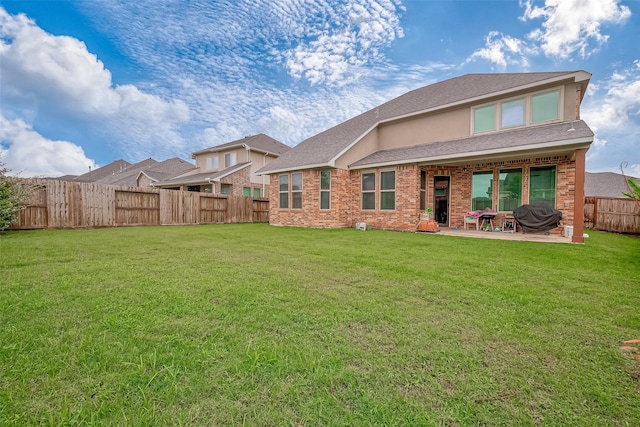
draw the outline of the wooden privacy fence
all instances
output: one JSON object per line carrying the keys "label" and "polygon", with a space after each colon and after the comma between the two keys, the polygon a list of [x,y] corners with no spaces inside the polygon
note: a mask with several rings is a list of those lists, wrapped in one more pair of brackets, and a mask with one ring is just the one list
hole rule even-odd
{"label": "wooden privacy fence", "polygon": [[586,197],[584,213],[585,217],[585,227],[592,229],[619,233],[640,234],[640,202],[629,198],[614,198]]}
{"label": "wooden privacy fence", "polygon": [[125,226],[132,225],[176,225],[218,223],[235,223],[268,222],[269,201],[265,198],[260,198],[158,189],[154,188],[124,187],[98,184],[38,179],[24,181],[34,187],[34,192],[19,214],[19,220],[11,229],[80,228]]}

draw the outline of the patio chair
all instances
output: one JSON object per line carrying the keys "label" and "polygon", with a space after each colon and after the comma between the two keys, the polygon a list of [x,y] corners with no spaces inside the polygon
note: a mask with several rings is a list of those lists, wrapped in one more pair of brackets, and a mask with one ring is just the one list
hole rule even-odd
{"label": "patio chair", "polygon": [[476,230],[480,230],[480,220],[478,216],[473,216],[468,214],[467,212],[464,216],[464,229],[467,230],[469,225],[471,224],[475,225]]}

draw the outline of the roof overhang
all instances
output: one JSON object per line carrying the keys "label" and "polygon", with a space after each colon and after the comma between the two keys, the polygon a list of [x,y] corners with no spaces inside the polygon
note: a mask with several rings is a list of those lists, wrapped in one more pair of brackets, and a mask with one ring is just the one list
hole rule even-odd
{"label": "roof overhang", "polygon": [[481,150],[473,152],[458,153],[436,156],[415,158],[350,166],[349,170],[358,170],[418,163],[424,165],[455,165],[500,160],[509,160],[524,157],[531,157],[541,155],[547,156],[564,154],[573,156],[577,149],[588,148],[593,141],[593,137],[586,137],[570,140],[556,141],[505,148],[497,149]]}
{"label": "roof overhang", "polygon": [[278,169],[263,171],[258,170],[255,174],[259,176],[277,174],[285,173],[293,171],[297,171],[310,169],[335,168],[335,163],[333,160],[327,163],[322,163],[310,165],[299,166],[292,168],[286,168]]}

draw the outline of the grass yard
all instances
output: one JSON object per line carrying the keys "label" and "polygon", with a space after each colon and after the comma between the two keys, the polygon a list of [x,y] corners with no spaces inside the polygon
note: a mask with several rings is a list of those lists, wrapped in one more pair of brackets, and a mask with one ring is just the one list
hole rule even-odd
{"label": "grass yard", "polygon": [[531,243],[378,231],[299,229],[250,224],[13,232],[0,236],[0,425],[292,425],[343,425],[640,426],[640,364],[637,346],[621,351],[624,340],[640,339],[640,238],[592,232],[584,245]]}

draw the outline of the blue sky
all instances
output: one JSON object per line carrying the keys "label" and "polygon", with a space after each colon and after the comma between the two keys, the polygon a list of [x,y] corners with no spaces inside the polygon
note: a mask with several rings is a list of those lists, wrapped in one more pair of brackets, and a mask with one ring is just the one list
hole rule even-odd
{"label": "blue sky", "polygon": [[82,173],[120,158],[134,162],[150,157],[160,161],[173,157],[188,159],[193,151],[263,132],[293,147],[304,139],[412,89],[468,73],[585,70],[593,74],[581,116],[597,134],[587,156],[587,171],[618,171],[624,161],[625,173],[640,177],[640,1],[599,0],[491,1],[312,0],[167,1],[163,0],[20,1],[0,0],[0,159],[19,176],[53,176]]}

